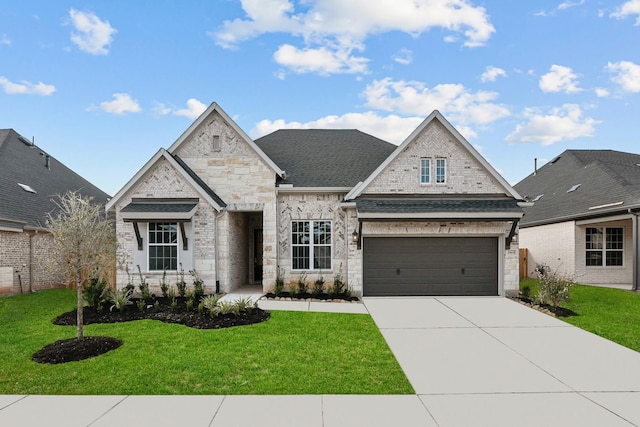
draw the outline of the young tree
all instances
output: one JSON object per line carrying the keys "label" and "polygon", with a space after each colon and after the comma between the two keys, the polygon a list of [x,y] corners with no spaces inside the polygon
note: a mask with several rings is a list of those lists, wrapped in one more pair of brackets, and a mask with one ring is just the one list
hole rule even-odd
{"label": "young tree", "polygon": [[47,226],[54,239],[54,248],[51,268],[58,273],[63,280],[72,280],[77,288],[77,338],[82,339],[84,335],[83,314],[83,281],[87,279],[93,274],[108,271],[115,261],[116,251],[116,237],[113,223],[107,218],[102,205],[93,204],[90,198],[82,197],[78,192],[68,192],[58,198],[56,202],[58,210],[48,216]]}

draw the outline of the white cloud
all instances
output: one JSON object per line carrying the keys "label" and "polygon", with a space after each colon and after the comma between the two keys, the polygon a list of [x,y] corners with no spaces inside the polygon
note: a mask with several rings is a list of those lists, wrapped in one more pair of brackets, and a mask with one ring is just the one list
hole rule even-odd
{"label": "white cloud", "polygon": [[10,81],[4,77],[0,76],[0,84],[6,93],[11,95],[16,94],[31,94],[44,96],[48,96],[54,93],[56,89],[54,85],[48,85],[41,82],[35,83],[36,84],[26,81],[22,81],[19,83],[15,83]]}
{"label": "white cloud", "polygon": [[361,57],[351,56],[351,48],[340,48],[333,50],[323,47],[315,49],[311,48],[298,49],[292,45],[286,44],[280,46],[273,56],[275,61],[279,64],[289,68],[297,73],[302,73],[315,72],[321,75],[325,75],[337,73],[359,73],[366,72],[368,59]]}
{"label": "white cloud", "polygon": [[617,8],[614,12],[610,14],[610,18],[611,17],[619,19],[623,19],[631,15],[638,15],[636,18],[635,25],[640,25],[640,0],[629,0]]}
{"label": "white cloud", "polygon": [[615,63],[609,62],[605,68],[611,73],[615,75],[611,76],[611,80],[620,86],[624,91],[637,93],[640,92],[640,65],[634,63],[629,61],[620,61]]}
{"label": "white cloud", "polygon": [[186,101],[186,108],[181,109],[173,108],[169,107],[162,103],[156,103],[153,109],[153,113],[161,116],[171,114],[186,117],[193,120],[200,116],[200,114],[206,110],[207,106],[195,98],[191,98]]}
{"label": "white cloud", "polygon": [[2,35],[0,38],[0,45],[11,45],[12,41],[8,38],[6,34],[2,34]]}
{"label": "white cloud", "polygon": [[568,9],[572,7],[583,5],[585,2],[585,0],[580,0],[575,2],[569,1],[565,1],[559,4],[557,7],[558,10],[564,10]]}
{"label": "white cloud", "polygon": [[481,76],[481,80],[483,83],[491,81],[491,82],[495,81],[499,77],[506,77],[507,75],[505,70],[498,67],[492,66],[488,66],[485,71]]}
{"label": "white cloud", "polygon": [[578,75],[574,73],[572,68],[553,64],[551,67],[549,73],[545,74],[540,78],[539,85],[540,89],[544,92],[563,92],[568,94],[582,91],[582,89],[578,87],[579,82],[577,81]]}
{"label": "white cloud", "polygon": [[573,104],[566,104],[561,107],[553,109],[545,114],[536,109],[527,109],[524,114],[527,119],[525,123],[517,125],[515,130],[504,139],[508,143],[539,143],[543,145],[550,145],[557,142],[565,140],[570,140],[582,137],[589,137],[595,135],[595,126],[601,122],[592,118],[584,118],[580,106]]}
{"label": "white cloud", "polygon": [[394,61],[403,65],[408,65],[412,63],[413,61],[413,53],[410,49],[402,48],[397,54],[392,57]]}
{"label": "white cloud", "polygon": [[186,117],[190,119],[195,119],[206,110],[207,106],[201,102],[194,98],[191,98],[186,101],[187,107],[184,109],[180,109],[173,111],[174,115],[182,116]]}
{"label": "white cloud", "polygon": [[440,84],[430,88],[426,87],[423,83],[414,81],[394,81],[389,78],[375,81],[367,86],[363,94],[366,99],[366,105],[379,110],[424,117],[436,108],[451,121],[456,122],[456,126],[475,125],[483,125],[510,115],[510,111],[506,106],[492,102],[499,96],[496,92],[480,91],[472,92],[461,84]]}
{"label": "white cloud", "polygon": [[301,122],[287,122],[283,120],[263,120],[256,124],[250,133],[252,137],[256,138],[267,134],[279,129],[353,129],[355,128],[372,135],[395,144],[400,144],[424,119],[424,117],[401,117],[397,115],[393,115],[381,116],[374,112],[365,112],[363,113],[348,113],[340,116],[334,115],[326,116],[316,120],[303,123]]}
{"label": "white cloud", "polygon": [[599,88],[595,88],[594,93],[595,91],[596,96],[597,96],[602,98],[611,96],[610,95],[610,93],[608,89],[597,87]]}
{"label": "white cloud", "polygon": [[104,21],[97,17],[94,13],[78,11],[70,8],[69,13],[73,27],[76,31],[71,33],[71,41],[81,50],[94,55],[104,55],[108,54],[110,45],[117,30],[112,27],[108,21]]}
{"label": "white cloud", "polygon": [[141,108],[136,100],[132,99],[128,94],[124,93],[114,93],[113,96],[114,100],[100,103],[100,108],[104,111],[110,113],[121,115],[125,113],[134,112],[140,112]]}
{"label": "white cloud", "polygon": [[[330,69],[336,69],[340,72],[366,72],[366,58],[350,57],[353,50],[362,50],[364,41],[371,35],[395,31],[403,32],[415,37],[433,28],[443,28],[449,33],[464,36],[464,46],[475,47],[484,45],[495,31],[484,8],[471,5],[469,0],[351,0],[347,2],[340,0],[308,0],[295,4],[288,0],[243,0],[242,5],[247,19],[236,19],[224,22],[219,30],[208,34],[223,48],[235,48],[240,43],[267,33],[287,33],[304,41],[304,47],[294,47],[289,44],[282,45],[274,56],[279,55],[283,65],[288,64],[297,72],[326,72]],[[325,58],[327,66],[309,66],[310,61],[316,61],[318,57]],[[335,67],[336,59],[344,65]],[[446,33],[445,38],[452,36]]]}

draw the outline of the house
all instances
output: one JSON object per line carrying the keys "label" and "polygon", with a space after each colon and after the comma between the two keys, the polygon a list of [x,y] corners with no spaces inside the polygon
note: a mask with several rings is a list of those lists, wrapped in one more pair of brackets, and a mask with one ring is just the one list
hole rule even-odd
{"label": "house", "polygon": [[106,203],[108,195],[100,190],[12,129],[1,129],[0,134],[0,295],[8,295],[30,290],[37,290],[53,286],[56,282],[47,269],[53,240],[46,228],[47,215],[56,211],[55,197],[70,191],[76,191],[85,196],[91,197],[98,203]]}
{"label": "house", "polygon": [[[209,291],[227,292],[247,284],[261,284],[264,291],[272,289],[278,273],[291,284],[303,276],[310,284],[321,275],[330,285],[335,275],[341,275],[355,295],[502,295],[518,292],[518,250],[514,237],[523,211],[518,204],[523,199],[436,110],[398,147],[357,130],[280,130],[253,141],[215,102],[166,150],[161,148],[105,206],[116,215],[117,238],[126,255],[125,263],[130,273],[139,267],[150,284],[156,287],[165,271],[175,284],[176,272],[196,269]],[[118,273],[118,286],[124,286],[130,278],[124,270]]]}
{"label": "house", "polygon": [[517,191],[532,202],[534,206],[524,207],[525,214],[520,223],[519,239],[521,247],[528,249],[528,274],[532,275],[536,266],[543,264],[558,272],[573,275],[578,283],[601,285],[613,285],[630,289],[638,289],[639,283],[638,214],[640,210],[640,155],[610,150],[567,150],[527,177],[515,186]]}

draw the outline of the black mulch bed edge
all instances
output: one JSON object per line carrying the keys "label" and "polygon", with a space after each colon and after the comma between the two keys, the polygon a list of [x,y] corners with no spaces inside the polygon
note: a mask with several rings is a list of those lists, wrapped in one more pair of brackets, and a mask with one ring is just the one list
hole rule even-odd
{"label": "black mulch bed edge", "polygon": [[515,297],[511,298],[518,301],[530,307],[538,310],[544,312],[549,312],[556,317],[569,317],[578,316],[579,314],[569,309],[562,307],[555,307],[550,305],[537,303],[537,302],[529,298],[521,297]]}
{"label": "black mulch bed edge", "polygon": [[[99,323],[116,323],[147,319],[158,320],[167,323],[174,323],[198,329],[216,329],[253,324],[263,322],[270,318],[270,312],[255,308],[237,315],[230,314],[211,316],[207,313],[199,313],[193,310],[186,310],[186,304],[182,299],[177,307],[173,308],[164,301],[157,308],[152,304],[147,304],[141,312],[135,303],[126,307],[124,311],[106,309],[99,311],[92,307],[83,307],[83,321],[85,325]],[[56,364],[82,360],[100,355],[117,348],[124,343],[120,340],[115,338],[99,336],[91,336],[80,339],[74,338],[57,341],[44,347],[32,355],[32,360],[39,363]],[[52,324],[66,326],[75,326],[77,322],[77,308],[53,319]]]}
{"label": "black mulch bed edge", "polygon": [[278,297],[289,297],[293,299],[300,300],[310,299],[327,300],[342,300],[351,302],[354,301],[359,301],[358,297],[342,295],[338,295],[334,296],[324,293],[316,295],[309,293],[297,293],[291,296],[289,292],[283,292],[278,295],[272,292],[269,292],[264,295],[265,298],[270,299]]}
{"label": "black mulch bed edge", "polygon": [[80,339],[75,338],[59,340],[44,347],[32,355],[32,360],[39,363],[56,364],[82,360],[101,355],[119,347],[124,343],[120,340],[112,337],[96,336],[91,336]]}
{"label": "black mulch bed edge", "polygon": [[[216,329],[253,324],[263,322],[270,318],[270,312],[254,307],[251,311],[243,312],[238,315],[230,314],[222,314],[213,317],[206,313],[201,314],[194,310],[188,311],[181,305],[174,309],[169,306],[163,304],[157,309],[151,304],[147,305],[142,312],[134,304],[129,306],[122,312],[115,310],[111,310],[106,307],[101,313],[92,307],[84,307],[83,314],[83,321],[84,325],[100,323],[114,323],[148,319],[161,321],[167,323],[174,323],[198,329]],[[65,326],[76,325],[77,309],[61,315],[52,320],[53,324]]]}

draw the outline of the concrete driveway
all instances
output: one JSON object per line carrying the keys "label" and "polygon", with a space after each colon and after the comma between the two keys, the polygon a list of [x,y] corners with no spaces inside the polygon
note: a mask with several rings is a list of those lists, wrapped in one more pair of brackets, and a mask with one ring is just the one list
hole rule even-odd
{"label": "concrete driveway", "polygon": [[505,298],[481,297],[395,298],[365,298],[365,304],[413,386],[421,403],[429,413],[435,425],[444,426],[556,426],[619,426],[640,425],[640,353],[633,351]]}

